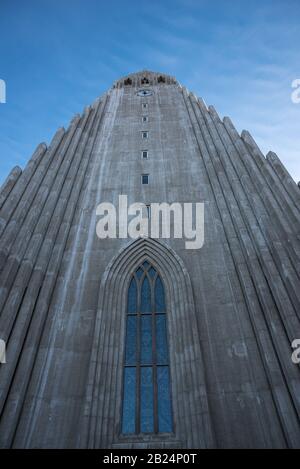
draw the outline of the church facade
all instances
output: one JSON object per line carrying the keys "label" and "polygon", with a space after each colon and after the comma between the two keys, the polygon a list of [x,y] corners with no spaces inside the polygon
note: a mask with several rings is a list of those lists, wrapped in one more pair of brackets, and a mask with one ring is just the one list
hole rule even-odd
{"label": "church facade", "polygon": [[[271,151],[265,158],[248,131],[239,134],[229,118],[220,119],[216,111],[179,84],[175,78],[163,74],[144,71],[119,79],[109,91],[73,119],[67,129],[59,128],[49,146],[40,144],[23,171],[17,167],[12,170],[0,191],[0,338],[6,345],[6,363],[0,364],[0,448],[300,448],[300,366],[292,360],[292,342],[300,337],[300,190],[276,154]],[[99,238],[96,233],[98,204],[106,202],[118,207],[119,195],[127,195],[129,205],[139,201],[147,207],[145,217],[151,219],[151,203],[204,203],[204,243],[200,249],[186,249],[184,239],[172,237],[165,239],[142,236],[132,239],[125,236]]]}

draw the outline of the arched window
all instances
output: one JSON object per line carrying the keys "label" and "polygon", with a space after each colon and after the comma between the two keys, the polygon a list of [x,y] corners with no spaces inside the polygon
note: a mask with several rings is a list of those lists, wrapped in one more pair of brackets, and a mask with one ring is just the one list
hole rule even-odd
{"label": "arched window", "polygon": [[169,359],[167,336],[167,324],[164,287],[161,279],[157,272],[149,262],[145,261],[136,271],[133,275],[129,286],[127,302],[127,314],[126,337],[123,391],[122,434],[159,433],[172,432],[173,428],[172,420]]}

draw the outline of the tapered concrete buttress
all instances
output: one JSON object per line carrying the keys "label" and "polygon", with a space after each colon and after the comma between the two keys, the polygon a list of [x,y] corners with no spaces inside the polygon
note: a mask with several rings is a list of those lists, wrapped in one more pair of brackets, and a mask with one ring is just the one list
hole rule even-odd
{"label": "tapered concrete buttress", "polygon": [[4,182],[0,189],[0,210],[14,186],[17,182],[22,173],[22,169],[18,166],[15,166],[11,171],[7,178]]}

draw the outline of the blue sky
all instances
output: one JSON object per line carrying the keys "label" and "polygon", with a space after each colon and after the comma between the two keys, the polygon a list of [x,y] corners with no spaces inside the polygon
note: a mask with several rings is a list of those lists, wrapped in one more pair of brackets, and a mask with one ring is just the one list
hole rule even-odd
{"label": "blue sky", "polygon": [[205,100],[206,104],[213,104],[221,116],[228,115],[240,131],[246,129],[251,132],[265,153],[271,150],[277,152],[297,182],[300,180],[300,104],[294,104],[291,99],[291,82],[300,77],[299,35],[300,31],[300,0],[294,0],[171,0],[58,0],[0,0],[0,79],[5,80],[7,88],[7,104],[0,104],[0,184],[14,165],[24,166],[38,144],[43,141],[49,143],[58,126],[66,126],[74,114],[79,112],[112,85],[113,81],[126,74],[144,69],[159,71],[176,76],[180,82]]}

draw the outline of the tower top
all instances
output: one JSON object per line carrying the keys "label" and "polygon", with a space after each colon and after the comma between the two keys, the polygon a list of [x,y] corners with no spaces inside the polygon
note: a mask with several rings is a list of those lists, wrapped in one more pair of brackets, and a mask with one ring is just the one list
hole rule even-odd
{"label": "tower top", "polygon": [[138,72],[133,73],[121,78],[114,83],[114,88],[120,88],[124,86],[134,86],[132,87],[147,86],[161,84],[178,84],[177,80],[173,77],[159,72],[154,72],[147,70],[143,70]]}

